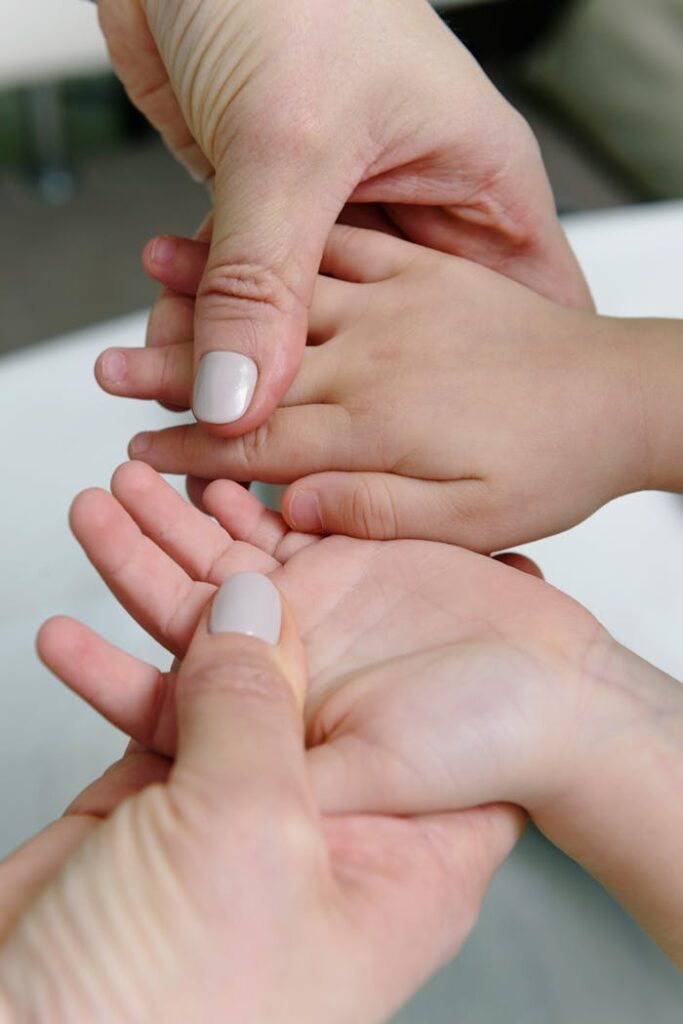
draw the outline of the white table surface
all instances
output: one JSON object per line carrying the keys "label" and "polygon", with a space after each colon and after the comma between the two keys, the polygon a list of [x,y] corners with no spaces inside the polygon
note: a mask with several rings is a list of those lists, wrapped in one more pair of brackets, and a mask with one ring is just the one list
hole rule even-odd
{"label": "white table surface", "polygon": [[[167,424],[174,418],[152,404],[122,401],[102,394],[94,382],[91,365],[105,346],[141,344],[146,316],[140,314],[51,341],[0,359],[2,466],[0,577],[0,642],[5,661],[0,688],[0,855],[56,815],[76,792],[120,753],[123,738],[51,678],[32,653],[35,633],[42,620],[57,612],[74,615],[126,648],[153,660],[160,651],[118,608],[68,533],[66,518],[70,499],[86,485],[106,486],[113,469],[125,458],[127,440],[138,430]],[[460,1023],[482,1024],[503,1019],[514,1024],[603,1024],[613,1020],[623,1024],[673,1024],[683,1003],[682,980],[600,890],[532,835],[502,871],[477,932],[457,965],[426,991],[400,1020],[436,1024],[452,1020],[448,993],[456,986]],[[618,500],[567,534],[527,546],[543,567],[548,580],[586,604],[623,643],[681,679],[683,673],[683,499],[674,495],[646,493]],[[618,315],[682,315],[683,202],[574,218],[566,225],[602,312]],[[489,976],[492,969],[511,984],[505,991]]]}

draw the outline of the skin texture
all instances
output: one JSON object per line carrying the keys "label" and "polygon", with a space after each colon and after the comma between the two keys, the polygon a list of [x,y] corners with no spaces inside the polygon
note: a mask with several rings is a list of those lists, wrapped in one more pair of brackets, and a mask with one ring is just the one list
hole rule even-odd
{"label": "skin texture", "polygon": [[[535,139],[523,119],[504,101],[468,53],[423,0],[346,0],[342,7],[313,0],[163,0],[99,0],[99,16],[114,66],[132,100],[159,130],[171,149],[196,176],[210,179],[216,216],[207,266],[200,285],[195,317],[193,368],[204,353],[221,348],[244,353],[256,361],[260,376],[252,404],[239,422],[212,430],[233,437],[261,425],[283,396],[297,372],[306,337],[307,313],[325,240],[347,204],[363,204],[367,212],[346,211],[345,217],[366,219],[427,246],[474,259],[570,306],[590,307],[590,295],[557,220],[553,200]],[[167,293],[155,313],[157,327],[166,319]]]}
{"label": "skin texture", "polygon": [[[132,743],[124,758],[76,800],[65,816],[0,865],[3,944],[0,948],[0,1018],[5,1022],[188,1022],[258,1024],[383,1021],[433,970],[457,951],[472,925],[491,876],[518,837],[523,816],[509,806],[407,819],[376,815],[321,818],[314,802],[304,750],[301,708],[306,683],[300,644],[291,614],[285,606],[279,648],[237,635],[210,636],[203,611],[178,672],[173,696],[177,735],[175,763]],[[53,622],[42,634],[48,648],[63,631]]]}
{"label": "skin texture", "polygon": [[[558,532],[581,521],[612,498],[647,484],[648,448],[642,408],[638,332],[609,319],[561,307],[483,267],[372,231],[337,225],[327,244],[309,318],[309,341],[300,372],[279,408],[262,428],[239,439],[220,439],[195,426],[173,428],[134,439],[129,453],[160,471],[196,476],[293,484],[283,499],[283,514],[291,527],[303,531],[382,539],[411,538],[442,540],[489,552]],[[108,352],[97,362],[97,380],[112,393],[187,405],[192,375],[192,345],[179,319],[171,343],[162,348]],[[162,268],[156,264],[153,245],[144,254],[149,272],[191,296],[200,281],[207,256],[206,244],[167,239],[175,254]]]}
{"label": "skin texture", "polygon": [[[217,523],[187,505],[147,467],[131,463],[116,471],[112,496],[102,491],[85,492],[73,505],[71,526],[90,559],[121,602],[143,626],[181,660],[207,593],[233,572],[248,569],[272,573],[299,623],[310,675],[304,720],[313,790],[323,813],[432,813],[502,801],[523,805],[550,839],[594,873],[659,941],[675,962],[683,963],[683,821],[679,799],[683,778],[683,692],[680,685],[618,646],[587,611],[542,581],[519,556],[504,556],[508,564],[434,542],[373,542],[335,537],[320,539],[290,533],[282,520],[236,484],[215,482],[202,497]],[[40,636],[39,651],[50,668],[110,720],[145,745],[171,756],[175,750],[174,679],[134,660],[70,620],[57,620]]]}

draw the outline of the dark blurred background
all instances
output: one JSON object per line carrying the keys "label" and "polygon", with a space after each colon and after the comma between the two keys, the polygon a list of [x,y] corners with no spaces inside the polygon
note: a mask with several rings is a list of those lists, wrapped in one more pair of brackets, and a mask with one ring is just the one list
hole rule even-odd
{"label": "dark blurred background", "polygon": [[[139,251],[146,240],[158,231],[192,233],[209,205],[202,188],[189,181],[130,105],[108,69],[92,6],[72,0],[3,0],[0,24],[0,352],[149,305],[155,290],[139,269]],[[561,212],[575,212],[683,195],[683,0],[445,0],[436,7],[510,100],[525,114],[539,138]]]}

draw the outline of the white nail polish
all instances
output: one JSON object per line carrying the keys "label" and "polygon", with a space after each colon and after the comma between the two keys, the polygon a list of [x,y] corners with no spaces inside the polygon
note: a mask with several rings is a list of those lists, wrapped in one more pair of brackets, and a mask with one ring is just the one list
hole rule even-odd
{"label": "white nail polish", "polygon": [[226,351],[213,351],[203,356],[198,367],[195,381],[193,401],[193,411],[197,420],[213,424],[222,424],[234,422],[241,418],[251,403],[258,376],[258,370],[253,360],[241,353]]}
{"label": "white nail polish", "polygon": [[210,613],[209,630],[211,634],[224,633],[237,633],[258,638],[273,646],[277,644],[280,636],[282,611],[279,592],[267,576],[253,572],[237,573],[222,584],[214,598]]}

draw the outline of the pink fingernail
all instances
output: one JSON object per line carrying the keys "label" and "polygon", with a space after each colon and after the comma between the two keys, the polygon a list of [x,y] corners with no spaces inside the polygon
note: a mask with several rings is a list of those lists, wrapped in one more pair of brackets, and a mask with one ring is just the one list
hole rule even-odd
{"label": "pink fingernail", "polygon": [[152,434],[149,432],[142,432],[137,435],[130,441],[129,448],[129,454],[134,457],[143,453],[151,447],[152,441]]}
{"label": "pink fingernail", "polygon": [[121,351],[112,349],[104,353],[100,361],[100,373],[103,379],[111,384],[121,383],[125,379],[127,368],[127,361],[125,356]]}
{"label": "pink fingernail", "polygon": [[150,253],[151,261],[157,264],[162,265],[171,263],[176,255],[177,247],[175,240],[167,236],[160,236],[153,241]]}
{"label": "pink fingernail", "polygon": [[316,533],[322,532],[322,524],[318,494],[309,490],[297,490],[289,504],[289,520],[292,527],[297,530]]}

